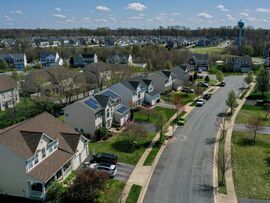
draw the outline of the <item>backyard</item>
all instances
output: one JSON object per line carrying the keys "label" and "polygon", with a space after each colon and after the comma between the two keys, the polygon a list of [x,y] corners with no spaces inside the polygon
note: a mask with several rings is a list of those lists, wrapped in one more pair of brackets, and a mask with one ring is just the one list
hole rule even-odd
{"label": "backyard", "polygon": [[117,155],[118,157],[119,162],[134,165],[136,164],[144,152],[147,147],[148,147],[155,135],[155,133],[150,133],[145,137],[138,136],[137,143],[130,152],[129,147],[127,143],[127,140],[124,135],[120,134],[114,136],[105,141],[94,142],[89,144],[89,148],[91,152],[100,153],[111,153]]}
{"label": "backyard", "polygon": [[199,48],[195,47],[197,48],[190,48],[190,51],[195,53],[202,54],[223,54],[227,51],[224,48],[220,47],[197,47]]}
{"label": "backyard", "polygon": [[235,183],[236,192],[238,197],[248,199],[246,198],[257,199],[270,199],[270,142],[269,135],[263,135],[261,134],[257,135],[256,143],[253,145],[251,136],[247,133],[239,132],[234,131],[232,139],[233,143],[232,147],[233,167],[234,185]]}

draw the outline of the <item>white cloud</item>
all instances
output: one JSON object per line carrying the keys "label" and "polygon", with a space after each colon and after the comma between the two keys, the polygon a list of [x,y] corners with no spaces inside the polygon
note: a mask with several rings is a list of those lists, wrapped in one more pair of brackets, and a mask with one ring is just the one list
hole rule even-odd
{"label": "white cloud", "polygon": [[152,20],[159,22],[159,23],[174,22],[174,19],[170,18],[166,16],[161,16],[163,15],[154,17],[154,19]]}
{"label": "white cloud", "polygon": [[4,20],[8,22],[13,22],[15,20],[13,19],[8,16],[4,16]]}
{"label": "white cloud", "polygon": [[131,4],[127,4],[129,5],[125,8],[131,10],[142,11],[146,9],[147,7],[144,5],[140,3],[129,3]]}
{"label": "white cloud", "polygon": [[197,16],[205,18],[213,18],[213,16],[207,13],[203,12],[198,14],[197,15]]}
{"label": "white cloud", "polygon": [[172,16],[176,16],[181,15],[177,12],[175,12],[171,13]]}
{"label": "white cloud", "polygon": [[236,18],[229,14],[227,14],[227,19],[230,21],[235,21],[236,19]]}
{"label": "white cloud", "polygon": [[256,12],[265,13],[270,13],[270,9],[266,8],[258,8],[257,7]]}
{"label": "white cloud", "polygon": [[20,10],[13,10],[15,11],[11,11],[8,13],[15,14],[22,14],[24,13]]}
{"label": "white cloud", "polygon": [[134,20],[140,20],[144,18],[141,16],[131,16],[133,17],[129,17],[129,19]]}
{"label": "white cloud", "polygon": [[53,14],[52,16],[59,18],[66,18],[66,16],[61,14]]}
{"label": "white cloud", "polygon": [[104,11],[108,12],[112,10],[111,9],[105,6],[98,6],[97,5],[96,10],[100,11]]}
{"label": "white cloud", "polygon": [[239,14],[243,17],[249,17],[249,14],[246,12],[242,12]]}
{"label": "white cloud", "polygon": [[62,12],[62,9],[57,7],[56,9],[55,7],[55,10],[60,12],[61,10]]}
{"label": "white cloud", "polygon": [[228,12],[229,10],[227,8],[226,9],[224,5],[220,4],[216,7],[219,9],[224,12]]}

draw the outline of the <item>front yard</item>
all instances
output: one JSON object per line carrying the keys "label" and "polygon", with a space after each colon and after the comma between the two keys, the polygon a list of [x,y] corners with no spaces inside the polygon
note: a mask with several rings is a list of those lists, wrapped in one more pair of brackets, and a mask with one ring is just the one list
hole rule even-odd
{"label": "front yard", "polygon": [[232,139],[233,144],[232,146],[233,168],[234,183],[235,185],[237,196],[241,198],[262,199],[270,199],[270,135],[257,135],[256,143],[253,146],[251,136],[247,133],[234,131]]}
{"label": "front yard", "polygon": [[174,95],[177,94],[181,95],[182,101],[182,105],[185,105],[192,101],[196,98],[196,95],[193,93],[185,93],[181,92],[179,93],[173,92],[168,95],[162,95],[161,97],[165,102],[170,103],[172,104],[173,102]]}
{"label": "front yard", "polygon": [[120,134],[119,135],[115,135],[107,140],[105,141],[101,141],[97,142],[89,143],[89,148],[91,152],[100,153],[111,153],[117,155],[118,157],[119,162],[134,165],[136,164],[144,152],[147,147],[148,147],[155,135],[155,133],[149,133],[147,137],[139,137],[136,146],[135,145],[131,151],[129,151],[129,147],[126,140],[124,135]]}
{"label": "front yard", "polygon": [[263,108],[259,106],[245,104],[240,111],[236,119],[236,123],[243,124],[247,124],[249,120],[250,119],[256,117],[262,118],[262,122],[263,126],[270,126],[270,117],[266,120],[264,119],[266,114],[263,110]]}
{"label": "front yard", "polygon": [[118,203],[121,196],[121,194],[125,186],[126,185],[122,182],[117,180],[112,179],[108,181],[105,191],[102,192],[98,200],[98,202],[103,203]]}
{"label": "front yard", "polygon": [[149,121],[148,119],[148,115],[145,111],[144,112],[142,108],[139,108],[139,110],[134,112],[134,120],[137,121],[146,121],[154,124],[156,119],[158,119],[157,114],[162,111],[164,111],[164,113],[165,113],[168,120],[176,113],[176,111],[175,109],[171,109],[159,107],[155,107],[154,110],[155,112],[151,115],[149,115]]}

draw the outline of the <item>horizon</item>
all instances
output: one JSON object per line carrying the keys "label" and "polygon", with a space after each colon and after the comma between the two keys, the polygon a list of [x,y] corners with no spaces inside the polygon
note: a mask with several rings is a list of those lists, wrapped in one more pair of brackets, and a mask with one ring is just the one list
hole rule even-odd
{"label": "horizon", "polygon": [[218,28],[226,26],[230,26],[234,27],[240,19],[244,20],[247,26],[266,29],[270,29],[270,6],[267,6],[268,0],[261,0],[260,2],[253,0],[241,0],[237,1],[229,0],[225,2],[214,0],[206,2],[198,0],[192,0],[185,2],[173,0],[169,3],[158,0],[154,2],[149,0],[131,1],[124,0],[120,2],[113,0],[106,0],[100,1],[94,0],[90,2],[86,0],[81,0],[77,2],[69,0],[64,1],[60,0],[49,0],[45,2],[41,1],[29,0],[23,4],[18,0],[13,0],[8,2],[2,2],[2,6],[0,9],[2,16],[0,16],[1,29],[77,29],[81,28],[94,30],[98,28],[108,27],[111,29],[117,29],[121,28],[128,29],[153,29],[161,26],[165,27],[169,26],[178,25],[184,26],[192,29],[205,28]]}

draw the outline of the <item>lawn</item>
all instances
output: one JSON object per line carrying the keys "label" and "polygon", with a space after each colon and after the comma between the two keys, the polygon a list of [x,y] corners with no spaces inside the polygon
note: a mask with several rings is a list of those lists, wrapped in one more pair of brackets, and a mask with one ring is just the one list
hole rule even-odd
{"label": "lawn", "polygon": [[134,120],[137,121],[147,121],[151,123],[155,123],[155,120],[159,118],[157,116],[158,112],[164,111],[164,113],[165,113],[168,120],[176,113],[176,110],[175,109],[171,109],[159,107],[155,107],[155,112],[154,114],[149,116],[149,120],[148,121],[148,116],[140,107],[139,111],[134,112]]}
{"label": "lawn", "polygon": [[119,199],[120,201],[121,194],[125,186],[125,184],[124,183],[117,180],[114,180],[112,179],[108,181],[105,191],[101,193],[100,198],[99,196],[98,202],[103,203],[116,203],[120,202]]}
{"label": "lawn", "polygon": [[132,185],[131,189],[127,198],[126,203],[137,203],[137,201],[139,197],[142,187],[138,185],[134,185],[136,184]]}
{"label": "lawn", "polygon": [[[251,99],[261,99],[262,98],[261,93],[262,92],[259,92],[255,90],[254,90],[248,98]],[[270,91],[264,93],[264,97],[270,99]]]}
{"label": "lawn", "polygon": [[[208,82],[209,87],[210,86],[215,86],[218,81],[216,80],[209,79],[211,80]],[[203,79],[197,79],[196,81],[197,83],[201,82],[205,82],[205,80]]]}
{"label": "lawn", "polygon": [[61,115],[56,118],[60,120],[60,121],[64,122],[64,115]]}
{"label": "lawn", "polygon": [[256,117],[258,117],[262,118],[262,125],[265,126],[270,126],[270,117],[266,120],[264,120],[265,116],[265,114],[262,107],[251,105],[245,104],[240,111],[236,119],[236,123],[243,124],[247,124],[249,119]]}
{"label": "lawn", "polygon": [[168,103],[171,103],[172,105],[173,101],[173,97],[176,93],[177,94],[181,95],[182,99],[182,104],[185,105],[192,101],[196,98],[196,95],[193,93],[187,93],[181,92],[179,93],[173,92],[168,95],[164,95],[163,94],[162,99]]}
{"label": "lawn", "polygon": [[158,141],[158,143],[157,141],[148,155],[144,163],[145,166],[151,166],[156,157],[156,156],[158,153],[161,147],[165,140],[165,138],[163,135],[162,138],[163,138],[161,142]]}
{"label": "lawn", "polygon": [[197,48],[191,48],[190,51],[195,53],[202,54],[224,54],[226,50],[224,48],[216,47],[199,47]]}
{"label": "lawn", "polygon": [[269,135],[257,135],[257,137],[255,145],[252,145],[252,139],[248,133],[234,131],[232,139],[233,144],[232,146],[233,166],[233,170],[234,182],[236,190],[237,196],[241,198],[262,199],[270,199],[270,139]]}
{"label": "lawn", "polygon": [[145,150],[150,144],[155,135],[155,133],[151,133],[146,137],[139,137],[137,141],[137,145],[130,151],[129,151],[127,142],[124,136],[125,135],[119,134],[120,135],[115,135],[107,140],[105,141],[101,141],[97,142],[89,143],[89,147],[90,151],[97,153],[111,153],[117,155],[118,157],[119,162],[122,162],[128,164],[135,165],[138,161],[144,152]]}

